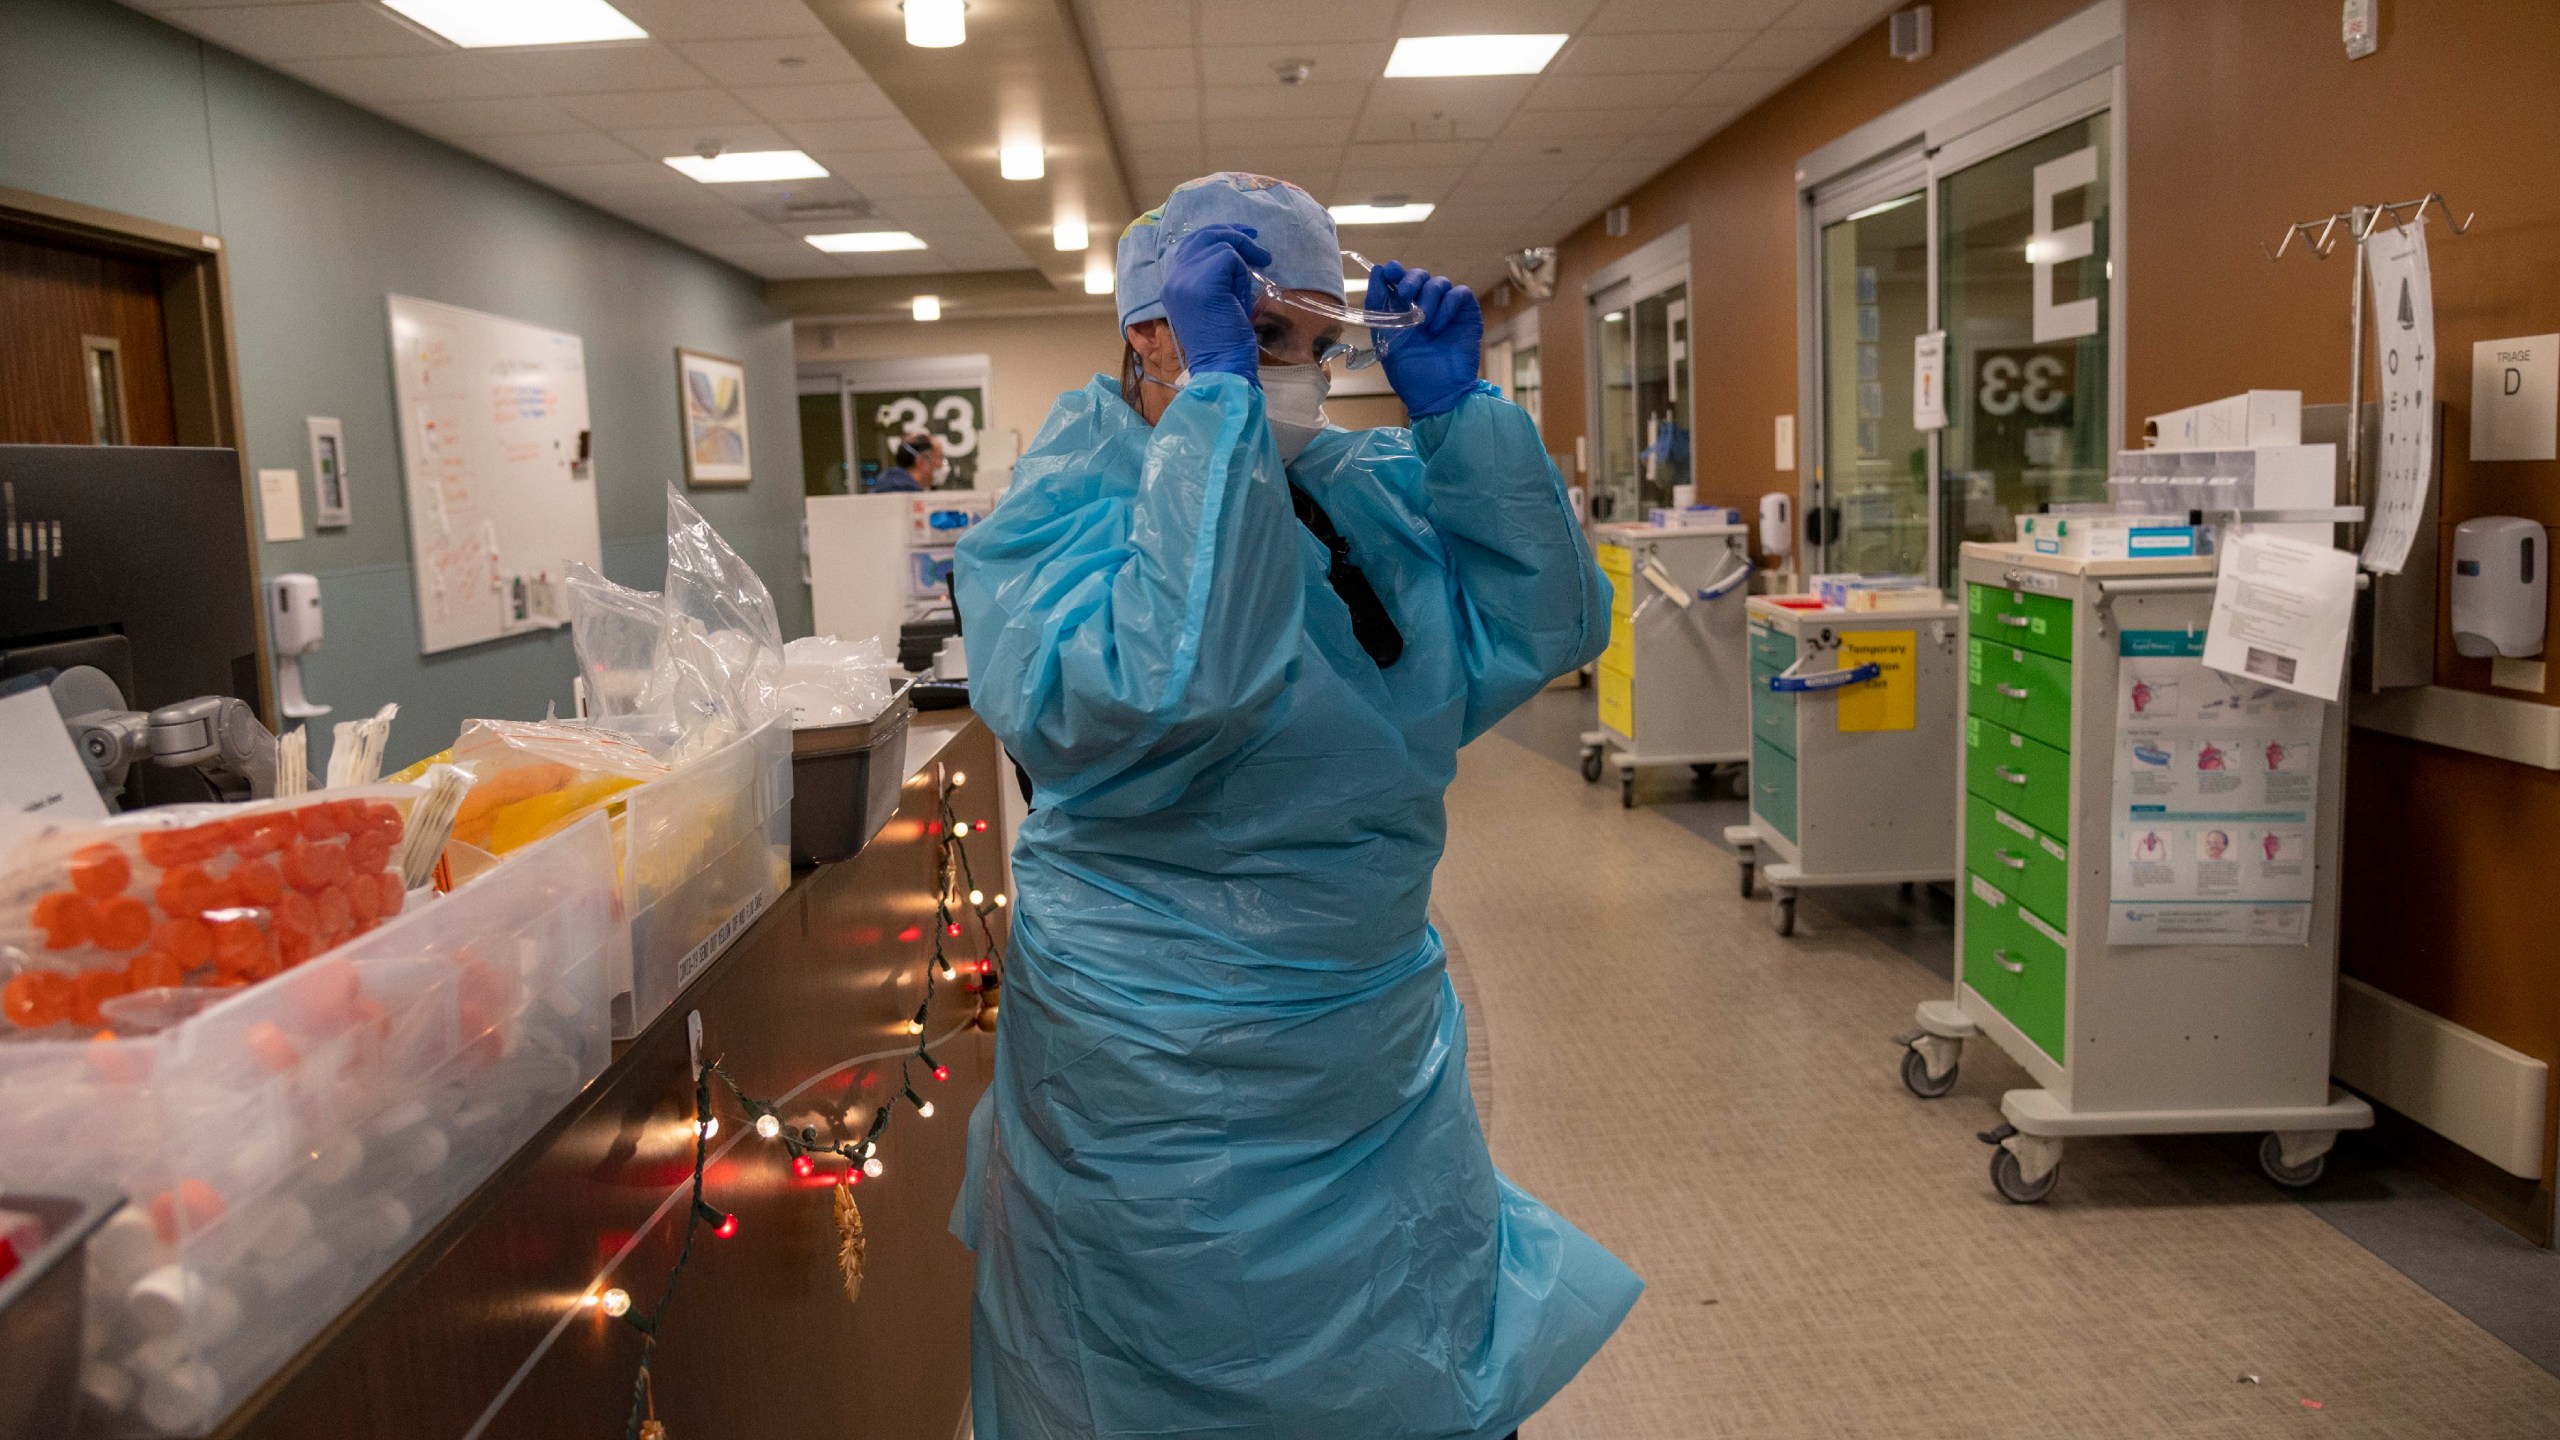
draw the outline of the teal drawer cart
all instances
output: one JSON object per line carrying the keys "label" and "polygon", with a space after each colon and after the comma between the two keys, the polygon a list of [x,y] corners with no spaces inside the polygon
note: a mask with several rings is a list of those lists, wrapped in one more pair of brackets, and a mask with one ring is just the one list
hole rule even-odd
{"label": "teal drawer cart", "polygon": [[1956,821],[1959,693],[1964,683],[1958,607],[1950,604],[1891,613],[1808,607],[1803,597],[1753,597],[1748,604],[1752,746],[1749,823],[1725,828],[1724,838],[1737,855],[1742,893],[1753,894],[1756,876],[1768,883],[1777,933],[1792,934],[1797,891],[1811,887],[1942,882],[1952,879],[1958,864]]}
{"label": "teal drawer cart", "polygon": [[1992,1166],[1995,1189],[2016,1204],[2043,1200],[2055,1185],[2064,1141],[2074,1136],[2261,1131],[2260,1167],[2280,1185],[2312,1184],[2338,1132],[2371,1125],[2371,1107],[2329,1083],[2336,983],[2343,728],[2340,707],[2203,670],[2199,658],[2215,582],[2213,557],[2085,562],[1977,542],[1962,547],[1964,662],[1956,977],[1953,998],[1922,1003],[1901,1064],[1906,1086],[1927,1099],[1952,1089],[1965,1042],[1988,1037],[2038,1083],[2003,1095]]}

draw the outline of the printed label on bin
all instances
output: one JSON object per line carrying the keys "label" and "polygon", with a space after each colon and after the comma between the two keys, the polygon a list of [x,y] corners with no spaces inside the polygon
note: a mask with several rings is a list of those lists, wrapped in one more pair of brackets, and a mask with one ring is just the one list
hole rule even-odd
{"label": "printed label on bin", "polygon": [[687,984],[773,902],[776,893],[769,887],[762,887],[709,936],[685,955],[677,966],[675,984],[680,991]]}

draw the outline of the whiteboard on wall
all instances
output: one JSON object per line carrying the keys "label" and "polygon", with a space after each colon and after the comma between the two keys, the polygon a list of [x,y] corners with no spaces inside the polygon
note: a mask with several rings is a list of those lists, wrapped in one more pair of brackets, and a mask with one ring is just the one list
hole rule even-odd
{"label": "whiteboard on wall", "polygon": [[602,570],[583,347],[580,337],[453,306],[393,295],[389,304],[399,428],[420,619],[422,653],[431,654],[565,623],[561,583],[572,560]]}

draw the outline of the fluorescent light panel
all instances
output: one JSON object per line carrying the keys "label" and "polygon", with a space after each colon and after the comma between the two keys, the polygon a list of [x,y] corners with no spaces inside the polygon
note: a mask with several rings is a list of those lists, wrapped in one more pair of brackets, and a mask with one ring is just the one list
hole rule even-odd
{"label": "fluorescent light panel", "polygon": [[647,32],[604,0],[384,0],[391,9],[462,48],[581,44],[647,39]]}
{"label": "fluorescent light panel", "polygon": [[904,0],[903,7],[906,39],[909,44],[921,48],[950,48],[964,44],[966,36],[965,0]]}
{"label": "fluorescent light panel", "polygon": [[1385,78],[1409,78],[1526,75],[1540,74],[1569,37],[1563,34],[1483,34],[1399,38],[1384,72]]}
{"label": "fluorescent light panel", "polygon": [[664,163],[691,178],[707,184],[779,181],[828,177],[829,172],[804,152],[796,150],[726,152],[710,158],[694,155],[665,157]]}
{"label": "fluorescent light panel", "polygon": [[1000,147],[1000,175],[1008,181],[1025,181],[1043,178],[1045,171],[1045,155],[1042,145],[1033,144],[1010,144]]}
{"label": "fluorescent light panel", "polygon": [[815,234],[804,237],[807,243],[818,249],[831,253],[872,253],[920,250],[928,248],[925,242],[911,233],[903,231],[869,231]]}
{"label": "fluorescent light panel", "polygon": [[1426,219],[1436,207],[1427,201],[1395,205],[1355,204],[1330,206],[1329,211],[1337,225],[1369,225],[1415,223]]}

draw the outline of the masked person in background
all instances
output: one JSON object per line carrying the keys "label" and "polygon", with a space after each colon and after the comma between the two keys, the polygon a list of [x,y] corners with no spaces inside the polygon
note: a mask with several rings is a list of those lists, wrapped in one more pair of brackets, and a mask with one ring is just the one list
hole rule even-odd
{"label": "masked person in background", "polygon": [[882,471],[872,482],[871,493],[919,492],[936,488],[947,473],[948,467],[939,439],[929,433],[917,432],[904,435],[892,448],[893,466]]}
{"label": "masked person in background", "polygon": [[980,1440],[1084,1440],[1213,1435],[1222,1440],[1493,1440],[1514,1431],[1596,1352],[1642,1289],[1625,1265],[1494,1171],[1469,1093],[1462,1014],[1425,913],[1458,749],[1549,681],[1605,648],[1610,596],[1528,417],[1477,378],[1482,315],[1466,288],[1389,262],[1370,273],[1365,304],[1421,321],[1390,334],[1382,361],[1414,427],[1353,432],[1327,427],[1321,406],[1346,307],[1332,219],[1295,185],[1229,172],[1190,182],[1128,230],[1118,249],[1125,371],[1060,397],[995,512],[959,542],[956,570],[976,706],[1037,787],[1015,855],[1018,900],[993,1085],[971,1120],[969,1169],[953,1228],[976,1252],[972,1414]]}

